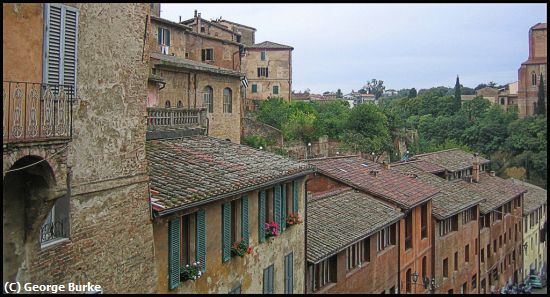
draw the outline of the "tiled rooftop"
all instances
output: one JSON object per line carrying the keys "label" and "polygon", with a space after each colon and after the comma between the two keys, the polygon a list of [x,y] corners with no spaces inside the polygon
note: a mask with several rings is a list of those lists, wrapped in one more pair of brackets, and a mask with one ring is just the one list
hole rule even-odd
{"label": "tiled rooftop", "polygon": [[341,191],[332,195],[324,195],[317,199],[308,201],[307,208],[307,260],[311,262],[316,263],[342,250],[351,244],[366,237],[399,220],[404,215],[397,209],[395,209],[376,199],[362,192],[357,192],[351,189],[346,191]]}
{"label": "tiled rooftop", "polygon": [[194,70],[201,71],[230,76],[238,77],[245,76],[241,72],[229,69],[215,66],[204,63],[175,56],[168,55],[157,53],[150,53],[151,58],[157,59],[161,61],[154,64],[157,65],[164,65],[168,66],[179,67]]}
{"label": "tiled rooftop", "polygon": [[525,192],[527,189],[519,184],[515,184],[511,179],[506,180],[496,176],[492,176],[484,172],[480,173],[480,179],[478,183],[470,183],[466,182],[462,185],[469,190],[474,191],[486,200],[480,204],[480,213],[485,214],[495,209],[508,202],[512,199]]}
{"label": "tiled rooftop", "polygon": [[421,160],[414,160],[412,161],[402,161],[391,163],[392,168],[398,166],[406,166],[409,168],[416,168],[424,172],[435,173],[441,172],[445,171],[445,168],[436,164]]}
{"label": "tiled rooftop", "polygon": [[464,186],[467,182],[463,180],[449,181],[422,170],[416,167],[414,162],[408,162],[398,166],[392,166],[392,170],[396,170],[402,172],[415,174],[420,181],[430,185],[441,191],[432,198],[432,206],[433,214],[436,219],[441,220],[448,218],[473,206],[481,202],[485,199],[475,192]]}
{"label": "tiled rooftop", "polygon": [[[462,170],[472,166],[475,157],[470,153],[468,153],[459,149],[451,149],[437,152],[422,154],[414,156],[415,159],[426,161],[444,168],[451,172]],[[481,157],[479,157],[480,164],[490,163],[490,161]]]}
{"label": "tiled rooftop", "polygon": [[222,140],[206,136],[192,136],[174,139],[146,141],[146,151],[154,209],[161,212],[170,209],[197,203],[206,199],[222,198],[241,191],[249,191],[264,186],[278,179],[307,174],[313,170],[311,166],[278,155]]}
{"label": "tiled rooftop", "polygon": [[528,191],[524,194],[523,207],[523,215],[529,214],[534,211],[541,206],[547,203],[547,190],[544,189],[535,185],[518,180],[514,179],[511,179],[514,183],[525,187]]}
{"label": "tiled rooftop", "polygon": [[293,47],[269,41],[265,41],[263,42],[249,46],[246,47],[248,48],[258,48],[285,49],[293,49]]}
{"label": "tiled rooftop", "polygon": [[[366,192],[372,195],[383,198],[395,203],[405,209],[409,209],[425,202],[438,192],[438,190],[413,178],[404,175],[396,171],[384,169],[381,165],[356,156],[350,157],[340,157],[308,160],[309,163],[317,167],[318,171],[323,174],[347,184],[348,185]],[[378,173],[374,176],[369,172],[375,169]]]}

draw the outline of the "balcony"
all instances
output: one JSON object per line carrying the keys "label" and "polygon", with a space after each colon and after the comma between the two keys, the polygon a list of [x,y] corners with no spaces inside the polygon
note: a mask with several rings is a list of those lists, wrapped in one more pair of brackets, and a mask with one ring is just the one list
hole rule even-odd
{"label": "balcony", "polygon": [[147,139],[171,138],[201,134],[203,135],[208,125],[207,113],[205,108],[174,108],[152,107],[147,107]]}
{"label": "balcony", "polygon": [[25,82],[3,81],[3,144],[39,142],[54,140],[70,141],[72,137],[72,107],[74,95],[74,86],[70,85],[48,84]]}

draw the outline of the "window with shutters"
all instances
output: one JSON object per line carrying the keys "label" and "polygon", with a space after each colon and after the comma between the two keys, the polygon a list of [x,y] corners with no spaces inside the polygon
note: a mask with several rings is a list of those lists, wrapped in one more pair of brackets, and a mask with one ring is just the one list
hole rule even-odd
{"label": "window with shutters", "polygon": [[265,61],[266,59],[266,51],[262,51],[261,54],[261,61]]}
{"label": "window with shutters", "polygon": [[378,232],[377,239],[377,252],[383,251],[385,249],[389,246],[394,245],[395,245],[396,241],[396,224],[387,227]]}
{"label": "window with shutters", "polygon": [[279,86],[273,86],[273,94],[279,94]]}
{"label": "window with shutters", "polygon": [[229,88],[225,88],[223,91],[223,112],[226,113],[232,113],[232,90]]}
{"label": "window with shutters", "polygon": [[470,253],[469,244],[465,246],[465,261],[466,263],[469,262],[470,257]]}
{"label": "window with shutters", "polygon": [[284,293],[287,294],[293,294],[294,277],[293,264],[293,252],[292,252],[285,256],[284,263],[285,272],[284,287]]}
{"label": "window with shutters", "polygon": [[329,284],[336,282],[336,264],[337,262],[336,255],[335,255],[316,264],[308,266],[308,291],[313,292],[317,291]]}
{"label": "window with shutters", "polygon": [[270,265],[270,266],[264,269],[263,276],[263,294],[273,294],[274,292],[274,265]]}
{"label": "window with shutters", "polygon": [[46,16],[45,37],[44,47],[43,82],[47,84],[72,86],[73,92],[76,88],[77,58],[78,22],[79,13],[77,9],[65,5],[49,3],[45,5]]}
{"label": "window with shutters", "polygon": [[258,67],[257,70],[257,76],[260,77],[268,77],[268,68],[266,67]]}
{"label": "window with shutters", "polygon": [[474,207],[467,210],[462,213],[462,224],[464,225],[472,221],[476,220],[476,211],[475,207]]}
{"label": "window with shutters", "polygon": [[214,59],[214,53],[212,48],[208,48],[206,49],[202,49],[201,52],[201,60],[204,61],[213,61]]}
{"label": "window with shutters", "polygon": [[347,247],[346,250],[346,271],[353,269],[370,260],[370,237],[360,241]]}
{"label": "window with shutters", "polygon": [[200,210],[194,213],[176,217],[175,219],[169,221],[168,231],[169,241],[169,285],[170,289],[176,288],[180,283],[180,268],[189,265],[195,262],[199,262],[203,272],[206,271],[206,241],[205,218],[205,214],[204,210]]}

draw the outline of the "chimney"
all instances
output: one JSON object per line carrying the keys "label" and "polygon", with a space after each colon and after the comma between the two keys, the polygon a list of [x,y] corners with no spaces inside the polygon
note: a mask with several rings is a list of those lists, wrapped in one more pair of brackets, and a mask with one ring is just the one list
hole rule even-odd
{"label": "chimney", "polygon": [[480,178],[480,167],[478,153],[474,153],[474,157],[472,172],[472,181],[476,183],[478,183]]}
{"label": "chimney", "polygon": [[197,11],[195,8],[194,12],[194,16],[196,19],[197,15]]}
{"label": "chimney", "polygon": [[201,13],[196,13],[195,18],[196,28],[196,32],[199,33],[200,33],[201,23]]}
{"label": "chimney", "polygon": [[181,14],[179,17],[179,23],[181,23]]}

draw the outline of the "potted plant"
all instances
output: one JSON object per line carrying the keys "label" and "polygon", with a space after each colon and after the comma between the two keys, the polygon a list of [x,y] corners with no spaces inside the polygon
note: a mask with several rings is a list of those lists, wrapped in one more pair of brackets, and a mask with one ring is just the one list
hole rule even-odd
{"label": "potted plant", "polygon": [[297,212],[293,212],[287,217],[286,222],[286,226],[288,227],[293,226],[299,224],[300,224],[304,221],[301,221]]}
{"label": "potted plant", "polygon": [[279,235],[280,226],[275,222],[274,221],[270,223],[265,223],[265,232],[266,238],[273,237],[275,237]]}
{"label": "potted plant", "polygon": [[240,238],[242,239],[238,242],[233,243],[231,250],[231,255],[233,256],[237,255],[241,257],[242,257],[246,254],[251,254],[252,252],[252,247],[247,245],[246,240],[245,242],[244,238]]}
{"label": "potted plant", "polygon": [[198,262],[194,262],[190,265],[188,264],[183,267],[181,267],[180,272],[180,280],[182,281],[191,280],[195,280],[201,277],[202,275],[201,267],[200,262],[196,261]]}

